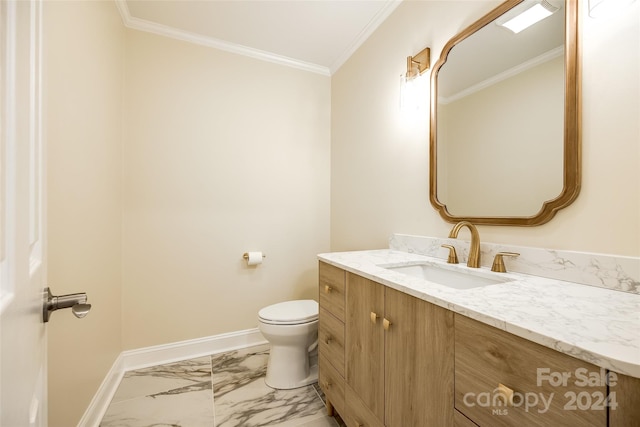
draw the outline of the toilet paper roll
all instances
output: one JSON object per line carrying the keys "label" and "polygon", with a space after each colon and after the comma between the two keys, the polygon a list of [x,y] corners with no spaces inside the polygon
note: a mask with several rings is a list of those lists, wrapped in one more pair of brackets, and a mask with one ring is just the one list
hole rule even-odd
{"label": "toilet paper roll", "polygon": [[262,252],[258,251],[254,251],[252,252],[248,252],[247,264],[250,266],[261,264],[263,261],[263,256]]}

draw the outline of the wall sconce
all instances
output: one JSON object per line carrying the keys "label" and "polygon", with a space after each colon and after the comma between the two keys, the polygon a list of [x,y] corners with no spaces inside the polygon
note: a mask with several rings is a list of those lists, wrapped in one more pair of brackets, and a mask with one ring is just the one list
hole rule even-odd
{"label": "wall sconce", "polygon": [[407,57],[407,72],[405,76],[407,80],[413,79],[424,73],[430,66],[430,48],[427,47],[420,52],[416,55]]}
{"label": "wall sconce", "polygon": [[412,111],[421,110],[423,106],[428,105],[428,97],[426,91],[427,83],[426,79],[419,77],[430,68],[430,48],[427,47],[416,55],[407,57],[407,71],[405,75],[401,77],[401,88],[400,107],[402,111]]}
{"label": "wall sconce", "polygon": [[606,16],[629,5],[636,0],[589,0],[589,16],[592,18],[597,18],[601,17]]}

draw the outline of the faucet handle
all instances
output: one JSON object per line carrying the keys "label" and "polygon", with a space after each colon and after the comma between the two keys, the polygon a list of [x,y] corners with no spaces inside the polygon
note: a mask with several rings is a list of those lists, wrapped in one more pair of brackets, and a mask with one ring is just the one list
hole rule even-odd
{"label": "faucet handle", "polygon": [[447,261],[447,263],[451,263],[456,264],[459,262],[457,256],[456,250],[454,246],[446,244],[444,244],[440,246],[449,249],[449,253]]}
{"label": "faucet handle", "polygon": [[495,256],[491,271],[496,272],[502,272],[502,273],[506,272],[506,269],[503,258],[505,256],[511,256],[515,257],[520,255],[519,253],[511,252],[498,252]]}

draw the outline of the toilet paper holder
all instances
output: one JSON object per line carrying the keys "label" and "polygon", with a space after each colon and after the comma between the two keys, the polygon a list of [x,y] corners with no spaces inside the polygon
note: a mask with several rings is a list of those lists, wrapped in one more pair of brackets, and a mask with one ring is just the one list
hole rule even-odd
{"label": "toilet paper holder", "polygon": [[[249,253],[247,252],[246,251],[243,255],[243,259],[247,261],[249,260]],[[262,257],[263,259],[267,257],[266,256],[265,254],[262,254]]]}

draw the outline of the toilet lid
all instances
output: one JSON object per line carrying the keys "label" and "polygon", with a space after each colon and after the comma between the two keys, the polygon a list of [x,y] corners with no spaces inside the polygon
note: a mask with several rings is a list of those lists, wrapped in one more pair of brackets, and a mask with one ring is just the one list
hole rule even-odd
{"label": "toilet lid", "polygon": [[274,304],[261,309],[258,314],[261,321],[273,324],[301,324],[317,320],[318,316],[318,303],[313,300],[295,300]]}

